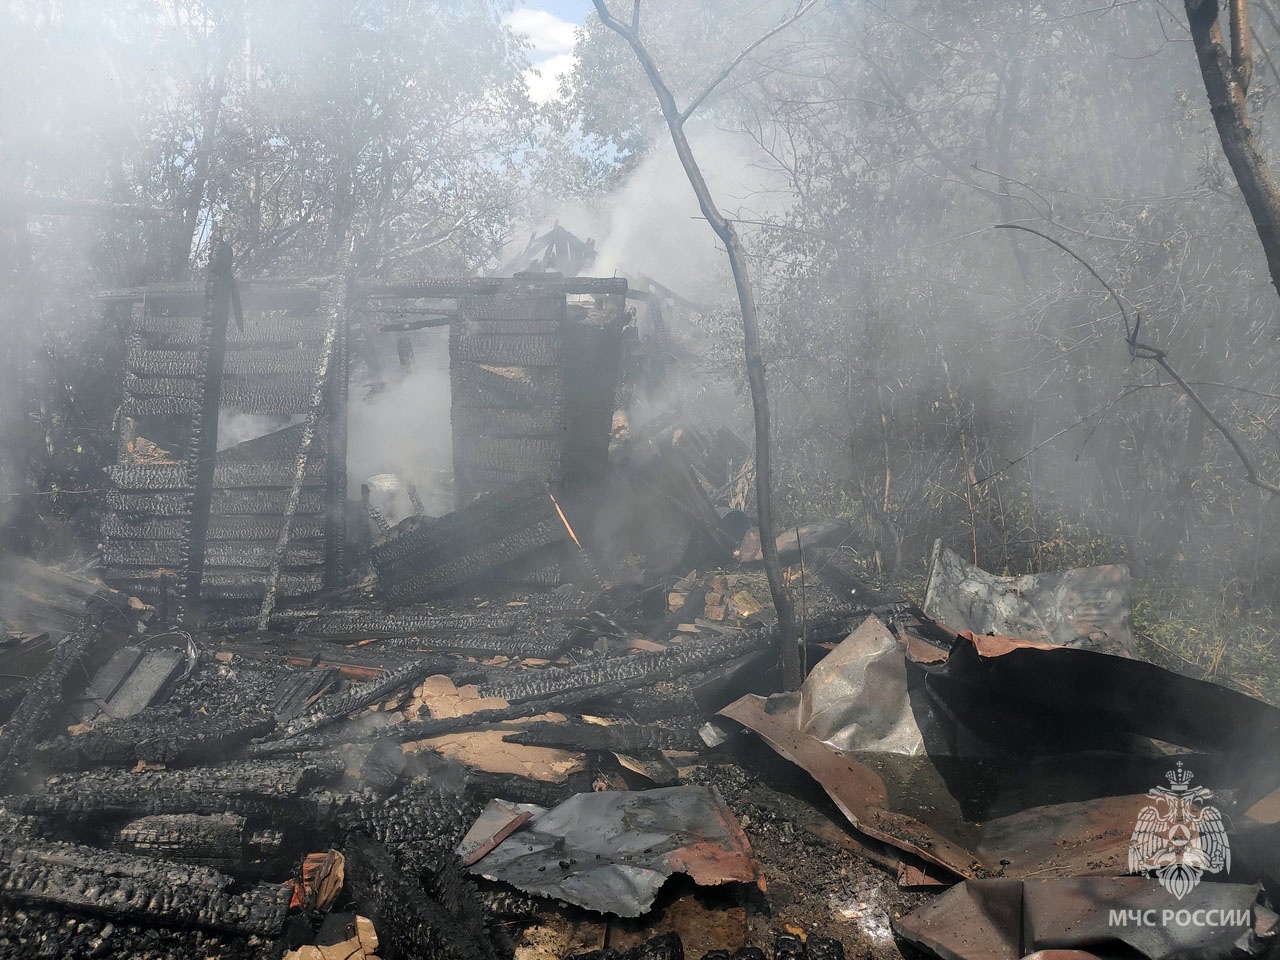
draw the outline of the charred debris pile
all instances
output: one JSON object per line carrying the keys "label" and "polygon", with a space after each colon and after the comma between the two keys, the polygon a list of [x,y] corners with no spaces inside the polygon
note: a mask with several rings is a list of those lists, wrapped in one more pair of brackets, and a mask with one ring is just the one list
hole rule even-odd
{"label": "charred debris pile", "polygon": [[[946,960],[997,960],[1053,949],[1149,956],[1254,956],[1272,949],[1280,852],[1280,712],[1251,698],[1133,657],[1124,567],[1017,578],[992,577],[939,545],[921,608],[859,582],[845,523],[821,520],[785,533],[778,545],[800,599],[808,676],[799,692],[777,693],[777,643],[750,516],[750,448],[696,405],[650,404],[644,417],[626,415],[681,363],[663,318],[676,300],[656,285],[535,273],[504,280],[351,281],[336,277],[236,285],[219,269],[206,284],[111,292],[104,300],[129,329],[116,461],[101,506],[101,557],[75,572],[3,557],[0,690],[0,954],[6,957],[538,958],[832,958],[918,950]],[[414,363],[410,330],[448,327],[454,510],[430,517],[409,477],[349,482],[346,451],[352,357]],[[220,423],[235,414],[268,424],[243,443],[219,443]],[[1168,909],[1217,918],[1210,925],[1145,924]],[[405,517],[388,516],[387,491],[413,505]]]}

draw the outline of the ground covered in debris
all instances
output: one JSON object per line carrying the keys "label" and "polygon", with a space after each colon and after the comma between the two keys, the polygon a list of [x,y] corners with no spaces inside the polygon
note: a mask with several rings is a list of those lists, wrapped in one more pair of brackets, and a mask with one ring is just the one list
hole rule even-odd
{"label": "ground covered in debris", "polygon": [[[928,954],[946,960],[1009,957],[1088,942],[1128,944],[1154,960],[1192,949],[1207,957],[1260,956],[1278,929],[1270,898],[1280,859],[1279,709],[1220,686],[1172,672],[1133,655],[1123,567],[1078,568],[1034,577],[994,577],[937,545],[922,606],[864,581],[850,554],[828,544],[843,528],[824,521],[778,544],[797,579],[806,678],[798,692],[778,693],[778,637],[748,534],[733,566],[592,584],[592,569],[553,588],[443,592],[429,600],[390,606],[360,583],[318,604],[262,612],[219,604],[191,628],[150,627],[155,610],[79,575],[9,561],[8,574],[29,586],[7,609],[6,663],[40,669],[12,686],[0,735],[0,954],[9,957],[559,960],[776,960]],[[1162,868],[1178,867],[1189,906],[1227,920],[1216,929],[1117,930],[1103,921],[1172,904]],[[1195,860],[1169,855],[1166,826],[1181,816],[1196,828]]]}
{"label": "ground covered in debris", "polygon": [[[889,920],[917,903],[863,849],[818,785],[732,726],[699,732],[718,706],[748,690],[768,691],[774,682],[765,584],[760,573],[733,569],[586,594],[571,586],[540,592],[496,592],[389,610],[367,599],[336,609],[278,610],[265,636],[233,612],[211,616],[200,630],[148,631],[148,609],[72,576],[57,584],[89,613],[36,680],[22,685],[0,738],[6,781],[0,916],[0,951],[7,957],[373,957],[360,923],[376,931],[378,956],[551,958],[607,950],[699,957],[717,951],[824,957],[894,953]],[[694,817],[659,875],[653,901],[631,918],[590,909],[590,895],[533,896],[463,868],[455,851],[493,798],[549,809],[582,794],[655,795],[671,789]],[[818,581],[805,594],[815,657],[846,633],[857,611]]]}

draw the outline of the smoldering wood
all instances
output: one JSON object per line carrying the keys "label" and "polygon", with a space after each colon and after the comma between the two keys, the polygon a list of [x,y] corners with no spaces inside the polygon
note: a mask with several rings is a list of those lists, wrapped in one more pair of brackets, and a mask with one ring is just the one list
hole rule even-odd
{"label": "smoldering wood", "polygon": [[[112,538],[103,549],[103,563],[115,567],[133,566],[146,567],[176,566],[182,561],[183,543],[179,539],[151,540],[139,538],[120,539]],[[266,568],[272,560],[272,549],[268,542],[208,540],[205,555],[208,566],[245,566]],[[283,556],[285,566],[313,566],[323,563],[325,556],[323,542],[311,543],[296,542],[288,545]]]}
{"label": "smoldering wood", "polygon": [[[271,489],[214,489],[213,505],[220,518],[268,516],[282,512],[289,493],[284,488]],[[136,518],[157,517],[170,518],[180,516],[185,508],[180,494],[163,491],[147,492],[112,489],[105,494],[105,504],[119,516]],[[317,488],[303,490],[299,506],[299,514],[320,514],[325,506],[323,491]],[[210,518],[212,527],[216,518]]]}
{"label": "smoldering wood", "polygon": [[302,636],[336,640],[447,636],[455,634],[486,633],[508,634],[518,626],[526,622],[527,618],[508,611],[493,614],[440,612],[432,609],[399,608],[392,614],[373,609],[357,608],[348,610],[304,612],[294,611],[277,613],[270,619],[273,629],[295,632]]}
{"label": "smoldering wood", "polygon": [[659,653],[643,653],[565,667],[544,669],[482,686],[480,695],[500,697],[514,704],[601,686],[633,682],[639,687],[712,666],[743,655],[768,643],[772,635],[771,628],[760,628],[733,636],[693,642]]}
{"label": "smoldering wood", "polygon": [[[455,858],[455,850],[481,811],[484,803],[462,791],[443,787],[425,777],[411,782],[398,792],[381,802],[362,805],[351,812],[344,825],[348,830],[365,834],[387,847],[397,850],[401,858],[411,870],[436,872]],[[403,757],[403,753],[396,746],[394,752]]]}
{"label": "smoldering wood", "polygon": [[187,434],[186,455],[182,473],[182,485],[188,507],[186,518],[187,532],[176,578],[177,620],[185,619],[193,602],[198,599],[204,570],[206,538],[216,477],[218,414],[221,402],[228,327],[232,305],[232,253],[229,246],[215,235],[212,245],[203,314],[196,350],[197,363],[195,405]]}
{"label": "smoldering wood", "polygon": [[[657,685],[678,676],[688,683],[692,675],[757,649],[765,649],[777,638],[772,628],[761,628],[732,636],[698,643],[661,654],[638,654],[578,666],[537,671],[526,677],[481,684],[481,696],[501,696],[512,702],[506,707],[483,710],[457,717],[419,720],[397,724],[386,732],[387,738],[403,742],[426,739],[553,711],[568,711],[592,702],[617,704],[617,698],[631,690]],[[806,634],[815,641],[844,638],[851,629],[852,613],[829,613],[813,619],[806,624]],[[653,718],[698,715],[699,708],[687,688],[682,699],[663,697]],[[369,736],[362,730],[339,730],[335,736],[308,746],[320,747]]]}
{"label": "smoldering wood", "polygon": [[[202,578],[201,595],[205,600],[228,601],[261,599],[265,586],[263,576],[265,568],[244,568],[240,569],[208,568]],[[166,581],[172,581],[172,572],[163,568],[111,567],[104,572],[122,590],[142,599],[156,601],[162,598],[166,589]],[[281,590],[295,596],[303,596],[317,594],[324,586],[324,574],[318,567],[314,572],[287,571],[281,575]]]}
{"label": "smoldering wood", "polygon": [[538,548],[567,539],[567,532],[542,482],[530,481],[492,494],[437,520],[428,521],[371,549],[371,557],[379,577],[379,587],[392,602],[416,601],[456,588]]}
{"label": "smoldering wood", "polygon": [[[224,369],[227,376],[295,375],[304,376],[314,371],[320,356],[320,350],[315,344],[305,344],[286,351],[271,352],[259,351],[229,351]],[[151,348],[140,338],[131,338],[126,361],[131,376],[143,381],[168,378],[195,379],[197,372],[195,352],[187,350],[167,350]]]}
{"label": "smoldering wood", "polygon": [[311,733],[366,707],[380,702],[427,676],[446,671],[455,665],[436,656],[415,661],[387,671],[381,676],[353,687],[342,695],[330,697],[318,704],[315,708],[290,722],[280,733],[281,738]]}
{"label": "smoldering wood", "polygon": [[129,822],[114,831],[110,841],[113,848],[121,852],[233,870],[243,867],[246,862],[279,855],[282,835],[277,831],[252,829],[245,818],[235,814],[166,814],[143,817]]}
{"label": "smoldering wood", "polygon": [[[296,458],[303,431],[303,423],[285,427],[226,448],[218,452],[218,460],[223,463],[240,462],[255,462],[292,461]],[[328,438],[322,434],[313,438],[313,453],[327,453],[326,446]]]}
{"label": "smoldering wood", "polygon": [[459,299],[459,322],[450,328],[451,410],[456,491],[459,505],[468,503],[473,496],[525,478],[540,478],[572,499],[590,498],[607,462],[608,444],[621,363],[621,331],[627,316],[621,295],[603,296],[601,305],[589,311],[576,304],[569,305],[555,285],[532,285],[518,278],[501,287],[467,294]]}
{"label": "smoldering wood", "polygon": [[[145,516],[140,519],[129,519],[121,510],[103,519],[101,531],[110,540],[172,541],[182,539],[182,524],[177,517]],[[219,541],[237,541],[264,542],[278,535],[283,523],[279,516],[223,515],[211,518],[207,536],[210,544]],[[323,534],[323,521],[314,513],[294,518],[292,530],[294,539],[301,541],[320,538]]]}
{"label": "smoldering wood", "polygon": [[[295,549],[289,542],[293,519],[298,507],[308,468],[312,462],[312,449],[324,411],[326,395],[330,390],[330,383],[340,331],[345,327],[345,308],[340,294],[332,288],[325,292],[322,302],[329,319],[322,352],[313,376],[314,381],[306,408],[306,415],[294,458],[294,472],[279,531],[267,555],[268,572],[256,628],[260,633],[265,630],[276,601],[282,568],[286,565],[297,566],[299,561],[289,553]],[[332,499],[333,462],[324,462],[329,495]],[[327,545],[313,562],[325,562],[328,570],[332,547]],[[327,511],[325,526],[330,539],[337,534],[332,528],[332,511]],[[342,376],[346,376],[346,365],[342,363]],[[345,468],[340,474],[345,482]],[[345,502],[345,484],[342,493]],[[325,577],[332,582],[332,575]]]}
{"label": "smoldering wood", "polygon": [[[121,415],[126,418],[128,437],[146,437],[150,429],[170,430],[151,418],[191,419],[189,440],[180,447],[184,463],[135,463],[131,443],[122,441],[119,461],[107,471],[113,486],[106,499],[113,512],[103,522],[106,577],[152,602],[171,594],[178,603],[195,589],[203,600],[258,600],[268,593],[274,554],[285,531],[289,531],[279,579],[281,596],[296,597],[339,583],[345,564],[345,509],[346,329],[344,321],[329,353],[343,385],[321,389],[321,410],[313,433],[315,455],[304,471],[303,488],[291,496],[303,429],[291,425],[217,453],[195,450],[210,433],[216,446],[217,415],[225,412],[284,417],[309,412],[325,328],[316,315],[322,310],[345,316],[345,280],[324,277],[306,284],[265,285],[267,300],[249,302],[244,327],[225,331],[225,346],[216,343],[228,308],[226,249],[217,247],[224,269],[211,275],[204,298],[196,301],[192,287],[148,289],[133,306]],[[199,481],[211,467],[213,475],[206,511]],[[194,529],[196,503],[209,519]],[[189,569],[194,558],[200,571],[198,587]],[[216,377],[207,370],[210,356],[220,364]],[[295,531],[285,515],[300,517]],[[191,532],[199,533],[199,546],[193,545]]]}
{"label": "smoldering wood", "polygon": [[[277,488],[287,492],[292,481],[294,463],[286,460],[259,462],[226,461],[218,459],[212,475],[214,485],[219,488]],[[108,476],[122,491],[172,491],[188,489],[188,471],[183,464],[115,464],[108,468]],[[324,482],[323,466],[319,463],[307,465],[306,478],[308,486],[320,486]]]}

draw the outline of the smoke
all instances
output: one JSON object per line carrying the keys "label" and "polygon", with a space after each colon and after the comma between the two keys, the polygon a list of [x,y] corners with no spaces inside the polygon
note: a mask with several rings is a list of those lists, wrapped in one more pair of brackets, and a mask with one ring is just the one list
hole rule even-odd
{"label": "smoke", "polygon": [[[724,251],[702,214],[693,189],[665,130],[654,131],[654,147],[618,189],[591,207],[577,204],[555,208],[544,222],[554,218],[579,237],[596,239],[597,257],[589,272],[595,276],[643,274],[694,300],[713,301],[727,292],[728,271]],[[746,136],[706,125],[690,131],[691,146],[717,205],[726,216],[749,222],[777,213],[784,204],[781,177],[776,168],[766,165],[760,147]],[[511,257],[523,247],[526,235],[520,232]]]}
{"label": "smoke", "polygon": [[302,421],[305,416],[265,415],[238,413],[224,409],[219,412],[219,418],[217,440],[217,449],[221,451],[247,441],[260,437]]}
{"label": "smoke", "polygon": [[406,374],[397,373],[395,378],[364,400],[354,382],[348,416],[348,456],[349,498],[359,500],[360,484],[379,474],[392,474],[416,486],[428,515],[440,515],[453,509],[451,408],[447,331],[427,330],[412,334],[415,354],[414,370]]}

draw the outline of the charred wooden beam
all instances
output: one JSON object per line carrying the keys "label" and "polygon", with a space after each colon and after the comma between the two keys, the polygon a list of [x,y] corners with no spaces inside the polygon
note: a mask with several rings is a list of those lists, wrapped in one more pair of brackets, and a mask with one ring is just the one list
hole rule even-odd
{"label": "charred wooden beam", "polygon": [[[251,462],[218,462],[212,473],[213,488],[282,488],[286,495],[293,478],[294,466],[293,461]],[[108,475],[120,490],[137,491],[180,491],[188,489],[191,474],[186,466],[181,464],[117,464],[108,468]],[[308,465],[306,476],[307,486],[321,486],[324,481],[323,465],[319,464]]]}
{"label": "charred wooden beam", "polygon": [[480,695],[501,697],[513,704],[614,684],[634,682],[637,687],[712,667],[768,645],[773,637],[772,628],[764,627],[724,637],[687,643],[660,653],[641,653],[566,667],[532,671],[513,678],[483,685]]}
{"label": "charred wooden beam", "polygon": [[325,409],[327,507],[325,522],[326,557],[325,561],[326,587],[334,590],[347,580],[348,568],[346,517],[347,479],[347,434],[350,346],[349,283],[344,279],[336,280],[325,293],[324,301],[332,312],[335,329],[334,352]]}
{"label": "charred wooden beam", "polygon": [[183,862],[237,864],[246,859],[250,835],[245,818],[236,814],[222,813],[205,815],[191,814],[166,814],[144,817],[131,821],[115,831],[113,845],[122,852],[159,857]]}
{"label": "charred wooden beam", "polygon": [[[233,601],[261,599],[265,586],[265,568],[248,568],[232,569],[211,567],[206,569],[202,585],[202,597],[207,600]],[[165,568],[107,567],[104,576],[120,589],[143,599],[156,600],[163,596],[172,576]],[[318,567],[313,571],[288,571],[281,574],[280,589],[291,596],[301,596],[318,593],[324,585],[323,570]]]}
{"label": "charred wooden beam", "polygon": [[371,550],[383,593],[394,602],[416,601],[451,590],[512,560],[567,538],[567,530],[542,481],[528,481],[517,486],[490,494],[446,516],[424,524]]}
{"label": "charred wooden beam", "polygon": [[59,645],[44,670],[30,685],[18,706],[0,733],[0,787],[7,783],[23,764],[27,755],[46,728],[55,710],[61,706],[65,685],[71,673],[91,650],[99,637],[99,627],[86,620],[77,631]]}
{"label": "charred wooden beam", "polygon": [[581,751],[603,751],[627,753],[656,750],[701,751],[705,746],[692,725],[666,726],[646,724],[544,723],[527,724],[521,731],[503,737],[508,742],[529,745],[546,746]]}
{"label": "charred wooden beam", "polygon": [[[103,563],[115,567],[174,567],[182,562],[184,546],[182,540],[154,540],[109,538],[103,548]],[[266,568],[272,563],[273,545],[269,542],[207,540],[204,560],[209,567],[243,567]],[[326,558],[323,543],[288,543],[281,560],[284,565],[291,567],[321,565]]]}
{"label": "charred wooden beam", "polygon": [[[347,640],[445,636],[480,632],[487,633],[508,634],[524,622],[523,618],[511,613],[484,614],[470,613],[454,614],[431,609],[420,610],[404,609],[389,613],[374,609],[358,609],[345,610],[276,612],[269,623],[272,629],[325,640]],[[240,619],[216,621],[220,628],[243,629]]]}
{"label": "charred wooden beam", "polygon": [[[454,792],[425,777],[412,781],[397,793],[381,802],[361,805],[345,818],[347,830],[366,834],[385,846],[395,850],[406,866],[416,873],[436,872],[456,857],[454,851],[475,821],[487,800]],[[394,751],[403,755],[397,746]]]}
{"label": "charred wooden beam", "polygon": [[274,377],[227,377],[223,383],[222,400],[224,407],[238,412],[261,415],[281,415],[306,413],[311,392],[311,378],[307,375],[288,374]]}
{"label": "charred wooden beam", "polygon": [[429,675],[446,672],[457,664],[434,657],[415,661],[388,671],[381,676],[353,687],[344,694],[322,700],[314,709],[290,722],[281,733],[281,738],[311,733],[366,707],[384,701],[395,693]]}
{"label": "charred wooden beam", "polygon": [[[609,682],[594,687],[580,686],[500,708],[482,710],[456,717],[424,719],[397,724],[385,733],[389,739],[406,742],[436,737],[554,711],[569,711],[589,703],[616,705],[617,698],[631,690],[658,682],[660,678],[647,673]],[[362,731],[342,731],[342,735],[335,740],[361,739],[364,735]]]}
{"label": "charred wooden beam", "polygon": [[371,645],[374,649],[411,651],[430,650],[458,655],[484,656],[501,655],[551,660],[561,655],[573,642],[569,629],[544,629],[537,634],[525,631],[507,633],[496,631],[450,635],[401,637],[380,640]]}
{"label": "charred wooden beam", "polygon": [[[625,295],[628,288],[626,278],[559,277],[549,275],[514,278],[448,278],[358,279],[352,284],[354,298],[362,300],[383,298],[410,299],[452,299],[465,294],[494,294],[512,289],[533,289],[580,295]],[[313,303],[329,278],[280,277],[267,281],[247,282],[241,285],[241,296],[247,308],[264,309],[266,304],[281,306],[295,306],[309,299]],[[146,298],[177,307],[185,306],[202,294],[204,288],[198,283],[178,282],[104,291],[98,296],[106,302],[135,302]]]}
{"label": "charred wooden beam", "polygon": [[[120,512],[104,519],[101,529],[104,536],[114,541],[167,541],[180,540],[183,535],[181,519],[160,515],[143,516],[135,519]],[[208,542],[231,541],[273,542],[278,536],[283,522],[278,516],[211,516],[208,533]],[[296,541],[319,539],[324,533],[322,520],[314,515],[295,517],[291,530],[292,539]]]}
{"label": "charred wooden beam", "polygon": [[[245,329],[231,328],[228,333],[228,349],[246,348],[255,351],[265,346],[285,347],[314,346],[323,339],[324,327],[313,315],[319,297],[314,289],[302,297],[276,296],[289,302],[271,306],[269,297],[255,305],[252,286],[246,284],[241,286],[242,300],[247,308]],[[146,296],[147,312],[131,326],[131,334],[141,338],[152,347],[162,349],[193,349],[199,342],[201,301],[188,295],[179,298],[167,297],[158,286]]]}
{"label": "charred wooden beam", "polygon": [[271,717],[260,717],[224,725],[203,725],[196,729],[170,730],[158,725],[140,734],[136,726],[105,725],[73,737],[62,737],[37,745],[30,754],[30,764],[43,774],[85,770],[99,767],[132,768],[140,762],[165,765],[173,769],[211,762],[229,756],[253,740],[269,735],[277,725]]}
{"label": "charred wooden beam", "polygon": [[[306,375],[315,369],[321,352],[314,343],[288,350],[228,351],[224,371],[227,376],[298,375]],[[194,351],[182,349],[155,349],[137,336],[130,341],[126,362],[128,371],[139,379],[164,378],[196,378],[197,360]]]}
{"label": "charred wooden beam", "polygon": [[100,771],[53,778],[43,792],[10,796],[7,804],[14,812],[87,821],[106,816],[134,817],[170,813],[212,814],[224,812],[258,815],[292,807],[306,789],[335,780],[346,769],[342,761],[332,757],[314,756],[298,760],[248,761],[184,770]]}
{"label": "charred wooden beam", "polygon": [[183,487],[187,487],[188,527],[178,581],[178,619],[185,619],[191,603],[199,597],[205,558],[205,545],[214,489],[218,423],[227,340],[227,329],[232,307],[233,269],[232,253],[229,246],[220,240],[214,245],[205,292],[204,314],[197,346],[196,410],[188,437],[186,461],[183,465]]}
{"label": "charred wooden beam", "polygon": [[[291,549],[289,541],[293,518],[298,506],[307,471],[311,461],[311,450],[323,412],[326,393],[331,392],[330,379],[339,327],[345,314],[344,307],[334,290],[326,291],[324,301],[330,317],[321,357],[314,373],[314,381],[308,401],[307,412],[294,461],[294,473],[280,531],[268,558],[269,570],[256,626],[259,632],[265,631],[274,606],[282,569],[285,564],[296,565],[289,557]],[[332,538],[334,531],[331,510],[326,518],[326,533]],[[333,464],[331,459],[326,465],[326,479],[331,489]],[[330,540],[320,559],[331,561],[332,544]],[[345,443],[342,454],[345,460]],[[332,586],[332,578],[326,578]]]}
{"label": "charred wooden beam", "polygon": [[[219,451],[218,460],[223,463],[240,462],[277,462],[294,461],[297,454],[303,431],[303,424],[294,424],[237,444]],[[318,436],[313,439],[313,452],[319,452],[325,449],[327,439],[323,436]]]}
{"label": "charred wooden beam", "polygon": [[289,889],[282,884],[260,884],[236,893],[231,878],[209,868],[134,856],[72,844],[27,842],[0,844],[0,900],[51,905],[74,910],[177,927],[195,926],[245,935],[277,936],[283,927],[289,904]]}
{"label": "charred wooden beam", "polygon": [[[288,489],[230,489],[214,490],[213,509],[221,520],[235,516],[254,517],[278,515],[283,512],[288,496]],[[146,492],[114,489],[107,492],[106,506],[124,516],[145,518],[150,517],[174,518],[182,516],[185,511],[185,503],[182,495],[176,492],[156,491]],[[325,506],[324,491],[313,487],[303,491],[299,506],[299,516],[320,514]]]}

